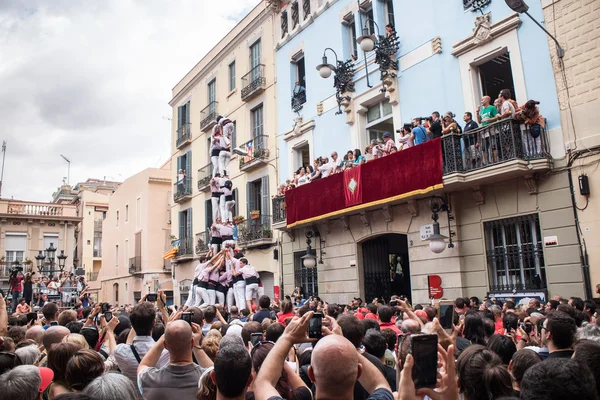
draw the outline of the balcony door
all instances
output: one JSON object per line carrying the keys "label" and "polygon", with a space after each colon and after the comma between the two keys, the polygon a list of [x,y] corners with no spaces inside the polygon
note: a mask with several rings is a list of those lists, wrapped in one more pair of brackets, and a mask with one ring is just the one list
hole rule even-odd
{"label": "balcony door", "polygon": [[251,111],[252,131],[252,136],[254,141],[253,146],[254,151],[259,150],[264,148],[263,113],[263,106],[262,104],[257,107]]}
{"label": "balcony door", "polygon": [[261,63],[261,41],[259,40],[253,44],[250,48],[250,59],[251,77],[251,81],[261,78],[261,72],[259,66]]}
{"label": "balcony door", "polygon": [[269,217],[270,204],[269,185],[269,175],[260,178],[260,179],[247,183],[247,191],[246,195],[247,199],[247,208],[248,220],[252,222],[251,213],[253,211],[259,211],[261,217],[259,221]]}
{"label": "balcony door", "polygon": [[478,66],[482,95],[483,96],[487,95],[491,97],[493,103],[502,89],[509,89],[511,92],[513,100],[516,98],[511,65],[510,54],[507,52],[492,59]]}
{"label": "balcony door", "polygon": [[216,112],[216,79],[213,79],[208,85],[208,96],[209,110],[209,114]]}

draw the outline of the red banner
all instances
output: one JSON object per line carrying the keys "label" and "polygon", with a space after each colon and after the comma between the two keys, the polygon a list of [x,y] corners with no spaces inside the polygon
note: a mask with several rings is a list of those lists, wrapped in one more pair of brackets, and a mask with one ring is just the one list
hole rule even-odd
{"label": "red banner", "polygon": [[361,166],[347,169],[343,172],[344,176],[344,185],[345,207],[353,206],[362,203],[362,191],[361,170],[362,170]]}

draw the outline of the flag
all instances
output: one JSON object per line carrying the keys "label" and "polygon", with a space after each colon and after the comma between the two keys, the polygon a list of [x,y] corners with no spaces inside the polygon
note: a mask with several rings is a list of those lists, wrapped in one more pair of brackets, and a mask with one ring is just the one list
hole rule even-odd
{"label": "flag", "polygon": [[348,207],[360,204],[362,203],[362,193],[361,170],[361,166],[355,166],[355,167],[347,169],[343,172],[344,176],[344,187],[345,207]]}
{"label": "flag", "polygon": [[174,248],[168,251],[163,255],[163,259],[167,260],[172,259],[176,256],[179,249],[179,245],[180,241],[178,240],[174,242],[173,243]]}
{"label": "flag", "polygon": [[248,155],[244,157],[244,162],[247,163],[253,160],[253,153],[254,155],[253,148],[253,139],[245,144],[245,150]]}

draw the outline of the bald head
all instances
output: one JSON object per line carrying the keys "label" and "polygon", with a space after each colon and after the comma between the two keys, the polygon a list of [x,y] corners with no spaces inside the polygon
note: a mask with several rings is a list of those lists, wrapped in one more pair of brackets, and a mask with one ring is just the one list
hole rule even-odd
{"label": "bald head", "polygon": [[491,104],[491,97],[489,96],[483,96],[482,99],[482,103],[485,107],[486,106]]}
{"label": "bald head", "polygon": [[416,334],[420,332],[421,328],[420,324],[415,320],[411,319],[407,319],[407,320],[402,321],[401,328],[402,332]]}
{"label": "bald head", "polygon": [[178,359],[188,356],[191,357],[192,349],[192,330],[189,324],[182,320],[176,320],[168,325],[165,331],[165,346],[169,351],[171,360]]}
{"label": "bald head", "polygon": [[[354,385],[358,378],[361,370],[358,363],[358,354],[356,349],[350,341],[342,336],[338,335],[328,335],[320,340],[313,350],[311,358],[311,365],[309,368],[309,375],[315,384],[320,397],[340,397],[340,394],[348,392],[350,397],[352,396]],[[344,365],[344,368],[339,368],[340,365]]]}
{"label": "bald head", "polygon": [[43,339],[45,331],[44,330],[42,326],[36,325],[27,330],[25,337],[27,339],[31,339],[35,341],[38,345],[42,345],[43,343]]}
{"label": "bald head", "polygon": [[43,344],[45,349],[49,350],[52,344],[63,342],[62,341],[64,337],[70,334],[70,330],[65,327],[61,326],[52,326],[46,330],[43,336]]}

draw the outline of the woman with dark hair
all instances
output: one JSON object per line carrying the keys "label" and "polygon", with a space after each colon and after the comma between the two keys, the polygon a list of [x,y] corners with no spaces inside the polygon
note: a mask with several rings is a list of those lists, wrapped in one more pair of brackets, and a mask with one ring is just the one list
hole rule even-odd
{"label": "woman with dark hair", "polygon": [[71,389],[79,392],[84,390],[89,383],[103,374],[105,369],[102,357],[95,350],[78,350],[67,363],[66,372],[66,379]]}
{"label": "woman with dark hair", "polygon": [[63,342],[52,345],[48,353],[48,358],[47,367],[51,369],[54,373],[53,382],[48,387],[46,391],[47,395],[50,400],[62,393],[66,393],[70,392],[66,377],[66,368],[69,361],[73,355],[82,349],[80,345],[70,342]]}
{"label": "woman with dark hair", "polygon": [[[296,374],[287,362],[285,362],[281,377],[277,383],[276,388],[282,398],[289,400],[311,400],[313,396],[298,374]],[[262,364],[275,344],[271,342],[261,342],[252,348],[250,355],[252,360],[253,369],[256,375],[259,373]],[[246,395],[246,399],[254,399],[254,395],[249,391]]]}
{"label": "woman with dark hair", "polygon": [[479,314],[475,313],[466,315],[464,321],[463,334],[463,338],[469,340],[471,344],[485,345],[485,330],[482,318]]}
{"label": "woman with dark hair", "polygon": [[278,315],[278,322],[286,326],[285,320],[288,318],[293,318],[295,314],[293,312],[293,304],[289,301],[286,300],[281,303],[281,311]]}
{"label": "woman with dark hair", "polygon": [[30,274],[29,272],[25,274],[25,275],[23,283],[23,296],[27,304],[30,305],[32,301],[33,295],[33,274],[35,274],[35,272],[31,272]]}
{"label": "woman with dark hair", "polygon": [[498,356],[492,351],[481,345],[472,345],[462,352],[457,361],[456,370],[458,385],[463,396],[463,400],[491,400],[505,396],[509,397],[514,395],[511,375]]}
{"label": "woman with dark hair", "polygon": [[353,154],[354,158],[354,162],[353,160],[354,165],[359,165],[365,162],[364,158],[361,153],[360,149],[355,149]]}

